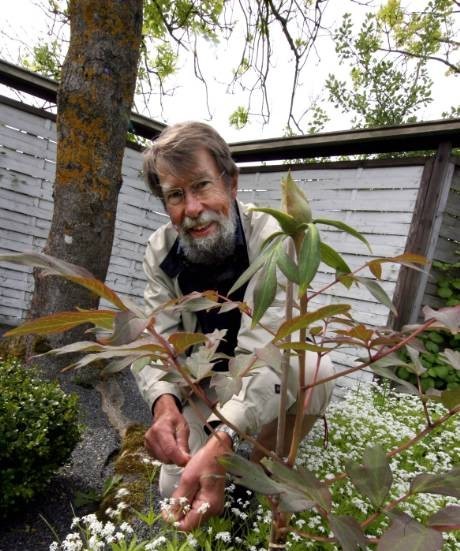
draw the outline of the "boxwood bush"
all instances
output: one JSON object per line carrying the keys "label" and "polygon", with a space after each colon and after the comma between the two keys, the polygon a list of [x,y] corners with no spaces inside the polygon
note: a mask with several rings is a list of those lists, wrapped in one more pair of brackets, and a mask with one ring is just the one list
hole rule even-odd
{"label": "boxwood bush", "polygon": [[19,361],[14,359],[0,359],[0,488],[0,517],[5,517],[21,508],[43,490],[53,473],[68,460],[80,436],[80,429],[77,418],[77,396],[64,394],[57,383],[41,380],[28,369],[23,368]]}

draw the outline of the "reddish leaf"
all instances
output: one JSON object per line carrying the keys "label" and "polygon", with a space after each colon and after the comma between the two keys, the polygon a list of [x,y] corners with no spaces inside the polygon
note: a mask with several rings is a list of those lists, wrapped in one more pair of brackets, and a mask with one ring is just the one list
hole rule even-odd
{"label": "reddish leaf", "polygon": [[317,321],[339,314],[346,314],[350,308],[350,305],[344,304],[334,304],[322,307],[317,310],[294,318],[285,322],[280,326],[276,335],[276,339],[281,339],[302,328],[305,328]]}
{"label": "reddish leaf", "polygon": [[392,484],[393,478],[388,459],[384,451],[381,446],[377,445],[366,449],[363,456],[363,465],[351,461],[346,463],[346,471],[359,492],[369,498],[374,507],[379,508],[387,497]]}
{"label": "reddish leaf", "polygon": [[377,261],[372,261],[368,263],[368,266],[371,272],[374,276],[375,278],[380,280],[382,275],[382,270],[381,263]]}
{"label": "reddish leaf", "polygon": [[[422,309],[425,319],[425,320],[434,319],[441,324],[441,326],[447,327],[454,334],[458,332],[460,327],[460,305],[457,306],[442,308],[438,310],[434,310],[428,306],[426,306]],[[435,325],[439,328],[439,323]]]}
{"label": "reddish leaf", "polygon": [[460,506],[450,505],[444,508],[431,516],[428,520],[427,525],[437,530],[442,531],[460,530]]}
{"label": "reddish leaf", "polygon": [[337,516],[330,514],[329,519],[332,530],[340,545],[343,551],[358,551],[359,549],[366,550],[367,548],[367,543],[366,538],[357,520],[349,516]]}
{"label": "reddish leaf", "polygon": [[378,544],[377,551],[438,551],[442,549],[443,543],[442,534],[430,528],[427,528],[404,513],[399,511],[394,511],[388,515],[393,519],[390,527],[385,531]]}
{"label": "reddish leaf", "polygon": [[445,473],[434,474],[424,473],[417,476],[412,480],[410,488],[411,493],[430,493],[455,497],[460,499],[460,466],[452,469]]}
{"label": "reddish leaf", "polygon": [[5,333],[5,336],[16,336],[32,334],[41,335],[48,335],[63,332],[85,323],[92,323],[95,325],[106,325],[113,322],[116,312],[107,310],[100,310],[68,312],[63,312],[46,316],[24,323],[24,324]]}
{"label": "reddish leaf", "polygon": [[176,353],[180,354],[184,352],[191,346],[197,344],[206,342],[207,339],[205,335],[201,333],[178,332],[172,334],[168,337],[168,341],[175,347]]}

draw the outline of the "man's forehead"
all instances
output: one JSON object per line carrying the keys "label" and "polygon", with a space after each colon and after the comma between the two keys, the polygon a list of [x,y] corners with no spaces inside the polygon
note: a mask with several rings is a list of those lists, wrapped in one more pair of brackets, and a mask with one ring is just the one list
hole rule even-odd
{"label": "man's forehead", "polygon": [[173,174],[169,172],[159,173],[161,189],[168,189],[187,186],[187,185],[203,178],[212,178],[214,175],[212,171],[208,168],[202,167],[197,167],[178,174]]}

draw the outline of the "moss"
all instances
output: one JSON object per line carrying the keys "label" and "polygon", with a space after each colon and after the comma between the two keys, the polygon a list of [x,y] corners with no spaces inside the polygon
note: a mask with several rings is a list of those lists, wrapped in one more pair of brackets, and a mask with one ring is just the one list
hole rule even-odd
{"label": "moss", "polygon": [[[138,510],[142,510],[146,503],[146,497],[151,493],[151,486],[157,475],[158,467],[154,467],[148,463],[151,459],[144,447],[144,435],[148,427],[140,424],[134,424],[129,426],[123,439],[120,453],[115,461],[114,468],[115,474],[123,477],[123,481],[121,487],[128,490],[128,494],[121,499],[132,508]],[[99,509],[99,516],[103,519],[108,508],[115,509],[120,500],[117,496],[117,492],[120,486],[115,489],[102,500]],[[130,514],[128,510],[125,516]]]}

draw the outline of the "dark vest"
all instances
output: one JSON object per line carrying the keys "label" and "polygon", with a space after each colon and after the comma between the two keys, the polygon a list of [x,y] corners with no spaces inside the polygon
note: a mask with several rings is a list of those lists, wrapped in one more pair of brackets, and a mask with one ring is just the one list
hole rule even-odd
{"label": "dark vest", "polygon": [[[233,255],[220,263],[212,265],[196,264],[189,262],[185,257],[177,239],[166,257],[159,267],[171,278],[178,277],[179,286],[184,295],[195,291],[199,292],[209,290],[217,291],[219,295],[228,296],[228,292],[237,279],[249,267],[249,261],[246,242],[237,206],[236,208],[237,216],[235,250]],[[241,312],[237,309],[222,313],[218,313],[219,309],[215,308],[208,311],[203,310],[196,313],[200,331],[204,333],[210,333],[217,329],[227,329],[225,340],[221,341],[217,351],[233,357],[241,322]],[[243,301],[247,284],[234,291],[229,298],[236,301]],[[220,360],[215,366],[215,370],[227,370],[227,360]]]}

